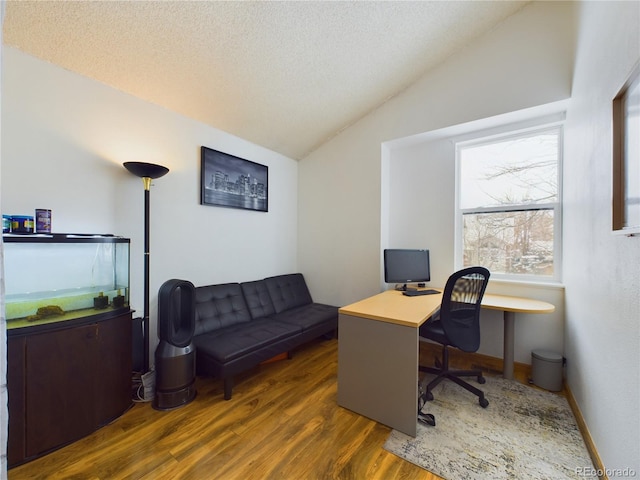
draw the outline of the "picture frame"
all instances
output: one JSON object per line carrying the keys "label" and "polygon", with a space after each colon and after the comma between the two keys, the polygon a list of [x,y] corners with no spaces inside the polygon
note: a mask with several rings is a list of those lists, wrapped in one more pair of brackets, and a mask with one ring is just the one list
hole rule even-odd
{"label": "picture frame", "polygon": [[640,62],[637,62],[624,84],[613,100],[612,108],[613,120],[613,183],[612,187],[613,199],[612,224],[613,232],[630,236],[640,234]]}
{"label": "picture frame", "polygon": [[204,205],[243,209],[264,212],[268,212],[268,167],[230,154],[202,146],[201,151],[201,204]]}

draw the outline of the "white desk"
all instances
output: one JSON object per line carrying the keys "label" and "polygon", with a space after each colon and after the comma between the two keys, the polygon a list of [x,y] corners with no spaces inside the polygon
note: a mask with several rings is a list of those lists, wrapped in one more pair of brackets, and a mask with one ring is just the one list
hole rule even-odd
{"label": "white desk", "polygon": [[[440,306],[442,295],[438,294],[406,298],[400,291],[390,290],[344,307],[339,310],[338,387],[338,405],[377,421],[412,436],[416,436],[417,414],[419,345],[418,329]],[[504,376],[513,376],[513,356],[514,318],[516,312],[541,313],[554,311],[553,305],[524,298],[485,294],[482,304],[486,308],[504,310],[505,335],[504,344]]]}

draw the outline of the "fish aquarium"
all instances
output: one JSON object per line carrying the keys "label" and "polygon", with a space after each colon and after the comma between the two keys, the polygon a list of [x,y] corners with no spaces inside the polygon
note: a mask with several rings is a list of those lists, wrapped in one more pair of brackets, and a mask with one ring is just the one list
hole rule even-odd
{"label": "fish aquarium", "polygon": [[4,250],[5,310],[8,330],[62,322],[96,315],[119,314],[129,310],[129,292],[130,239],[107,235],[37,234],[33,235],[3,234]]}

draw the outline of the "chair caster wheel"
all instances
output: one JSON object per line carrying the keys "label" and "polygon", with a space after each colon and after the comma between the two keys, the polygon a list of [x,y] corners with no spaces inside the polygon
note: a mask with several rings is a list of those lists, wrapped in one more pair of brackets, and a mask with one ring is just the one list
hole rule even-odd
{"label": "chair caster wheel", "polygon": [[489,404],[488,400],[485,398],[480,398],[479,401],[479,403],[482,408],[486,408]]}
{"label": "chair caster wheel", "polygon": [[435,426],[436,424],[434,415],[430,414],[419,414],[418,416],[418,420],[419,422],[428,426]]}
{"label": "chair caster wheel", "polygon": [[477,377],[477,382],[480,384],[484,384],[486,383],[486,379],[482,376],[481,375]]}
{"label": "chair caster wheel", "polygon": [[426,400],[429,401],[433,401],[434,399],[434,397],[431,391],[427,391],[425,395]]}

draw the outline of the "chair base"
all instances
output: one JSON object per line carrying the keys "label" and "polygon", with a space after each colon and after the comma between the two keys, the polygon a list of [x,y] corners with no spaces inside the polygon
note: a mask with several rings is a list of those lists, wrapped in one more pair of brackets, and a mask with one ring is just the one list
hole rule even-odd
{"label": "chair base", "polygon": [[486,381],[481,370],[449,370],[449,352],[447,346],[444,344],[443,349],[442,365],[438,368],[423,366],[419,366],[419,371],[434,374],[437,376],[429,382],[424,390],[424,394],[423,402],[433,400],[433,395],[432,390],[445,379],[450,380],[477,396],[481,407],[486,408],[489,403],[484,396],[484,392],[459,377],[475,376],[479,384],[484,384]]}

